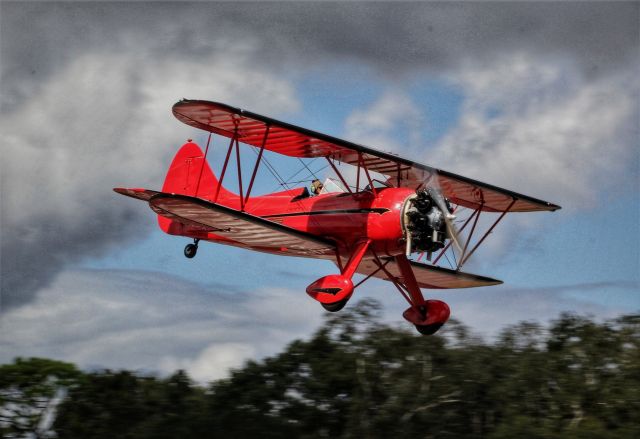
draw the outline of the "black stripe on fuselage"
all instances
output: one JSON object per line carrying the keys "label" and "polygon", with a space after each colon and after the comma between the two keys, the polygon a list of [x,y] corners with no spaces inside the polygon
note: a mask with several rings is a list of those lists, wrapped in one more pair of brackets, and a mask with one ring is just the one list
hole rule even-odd
{"label": "black stripe on fuselage", "polygon": [[373,213],[382,214],[390,211],[390,209],[382,208],[364,208],[362,209],[352,209],[330,210],[315,211],[290,213],[274,214],[262,216],[262,218],[272,218],[281,217],[300,216],[326,215],[335,214],[364,214]]}

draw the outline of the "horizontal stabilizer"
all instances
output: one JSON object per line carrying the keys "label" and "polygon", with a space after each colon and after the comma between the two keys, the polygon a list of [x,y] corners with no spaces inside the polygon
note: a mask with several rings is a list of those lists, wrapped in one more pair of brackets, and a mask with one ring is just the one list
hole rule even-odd
{"label": "horizontal stabilizer", "polygon": [[[415,276],[419,286],[422,288],[439,289],[450,289],[467,288],[489,286],[502,284],[502,281],[486,277],[445,268],[410,261]],[[357,271],[361,274],[374,276],[382,279],[389,280],[387,275],[384,270],[380,270],[376,260],[368,259],[362,261],[359,266]],[[393,258],[381,258],[380,260],[388,272],[404,283],[399,267]]]}

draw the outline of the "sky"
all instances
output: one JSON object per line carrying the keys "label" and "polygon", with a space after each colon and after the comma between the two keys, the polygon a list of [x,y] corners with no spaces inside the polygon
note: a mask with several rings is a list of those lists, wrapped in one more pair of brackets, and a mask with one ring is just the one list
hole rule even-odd
{"label": "sky", "polygon": [[[187,239],[162,235],[148,206],[111,192],[117,186],[160,188],[171,157],[188,137],[206,144],[206,135],[174,119],[170,107],[181,98],[218,101],[363,144],[561,205],[560,212],[508,215],[464,269],[505,281],[501,287],[428,293],[451,304],[452,316],[488,339],[504,327],[522,320],[546,322],[567,311],[605,319],[640,311],[640,109],[640,11],[638,2],[444,3],[199,3],[0,2],[0,363],[18,356],[42,356],[73,362],[85,368],[126,368],[164,374],[183,368],[200,381],[219,378],[248,359],[274,354],[294,339],[308,337],[323,322],[324,310],[303,292],[311,281],[336,270],[326,261],[276,257],[223,246],[203,245],[193,261],[181,255]],[[376,298],[383,304],[385,321],[400,325],[405,302],[388,282],[373,279],[357,290],[354,298]],[[271,154],[268,158],[283,176],[293,175],[300,165]],[[262,192],[279,188],[268,172],[258,176]],[[213,139],[212,164],[220,164],[223,140]],[[250,165],[251,152],[242,157]]]}

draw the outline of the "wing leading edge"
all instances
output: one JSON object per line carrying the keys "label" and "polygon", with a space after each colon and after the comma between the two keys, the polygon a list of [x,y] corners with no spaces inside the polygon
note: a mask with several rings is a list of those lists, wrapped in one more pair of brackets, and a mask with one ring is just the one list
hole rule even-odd
{"label": "wing leading edge", "polygon": [[191,126],[231,138],[236,136],[240,142],[259,147],[264,144],[265,149],[289,156],[306,158],[323,157],[357,166],[362,163],[369,171],[374,171],[385,175],[392,179],[398,187],[408,187],[417,188],[430,178],[436,178],[445,195],[455,203],[470,208],[493,212],[504,212],[553,211],[561,208],[557,205],[459,175],[418,163],[387,153],[317,132],[283,122],[264,116],[220,103],[198,100],[183,100],[173,106],[173,114],[181,121]]}

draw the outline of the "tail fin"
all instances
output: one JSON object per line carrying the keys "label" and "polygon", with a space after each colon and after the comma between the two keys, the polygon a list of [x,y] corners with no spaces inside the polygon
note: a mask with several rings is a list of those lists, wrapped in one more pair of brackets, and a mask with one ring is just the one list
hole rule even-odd
{"label": "tail fin", "polygon": [[230,192],[220,185],[218,181],[204,157],[204,153],[196,143],[188,142],[181,147],[174,158],[167,173],[162,190],[162,192],[182,194],[212,200],[217,196],[217,203],[228,205],[238,199],[237,195]]}
{"label": "tail fin", "polygon": [[[235,208],[240,205],[238,195],[231,192],[222,187],[205,159],[203,151],[196,143],[189,141],[181,147],[175,156],[169,168],[163,185],[162,192],[180,194],[202,198]],[[195,236],[192,230],[182,224],[165,217],[158,215],[159,226],[166,234]]]}

